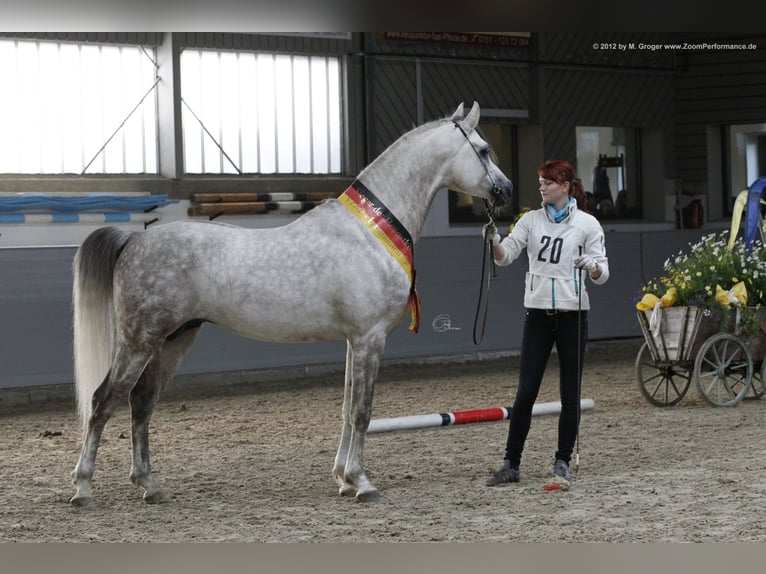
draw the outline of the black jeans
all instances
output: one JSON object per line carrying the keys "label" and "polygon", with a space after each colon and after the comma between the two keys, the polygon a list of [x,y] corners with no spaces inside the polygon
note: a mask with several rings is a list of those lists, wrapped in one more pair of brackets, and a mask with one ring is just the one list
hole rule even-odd
{"label": "black jeans", "polygon": [[[537,398],[548,360],[555,342],[560,365],[560,397],[562,405],[558,427],[558,443],[555,458],[569,463],[578,432],[580,411],[579,407],[580,383],[586,344],[588,337],[587,311],[550,312],[537,309],[527,309],[521,347],[519,385],[511,413],[505,458],[513,465],[519,465],[527,436],[531,425],[532,409]],[[580,353],[578,373],[578,330],[580,337]]]}

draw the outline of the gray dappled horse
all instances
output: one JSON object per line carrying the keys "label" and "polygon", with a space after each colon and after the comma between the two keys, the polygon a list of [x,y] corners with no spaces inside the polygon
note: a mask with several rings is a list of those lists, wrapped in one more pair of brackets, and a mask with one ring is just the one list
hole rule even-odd
{"label": "gray dappled horse", "polygon": [[475,130],[481,114],[477,102],[465,117],[462,103],[451,117],[432,121],[405,133],[359,174],[357,180],[337,199],[327,201],[283,227],[255,230],[211,222],[179,221],[152,227],[143,232],[127,232],[111,227],[99,228],[86,238],[74,258],[74,346],[77,399],[84,432],[81,455],[72,476],[76,491],[70,503],[81,508],[93,506],[92,477],[100,438],[118,400],[128,392],[132,422],[132,482],[144,489],[145,502],[160,502],[165,498],[150,469],[148,423],[162,387],[171,379],[204,322],[214,323],[249,338],[273,342],[348,341],[340,441],[332,472],[341,494],[365,501],[378,499],[378,491],[365,474],[363,458],[364,439],[371,415],[374,384],[387,337],[410,310],[416,331],[419,310],[411,255],[436,192],[445,188],[464,191],[499,206],[509,203],[513,184],[490,159],[490,147]]}

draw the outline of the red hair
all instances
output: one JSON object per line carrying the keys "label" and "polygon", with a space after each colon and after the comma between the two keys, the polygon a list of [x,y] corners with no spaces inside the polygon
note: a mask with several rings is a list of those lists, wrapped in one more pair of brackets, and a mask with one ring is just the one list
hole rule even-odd
{"label": "red hair", "polygon": [[562,160],[548,160],[543,165],[538,168],[538,177],[562,184],[566,182],[570,182],[569,196],[575,198],[578,208],[587,213],[587,197],[581,181],[575,175],[575,171],[573,167],[568,161]]}

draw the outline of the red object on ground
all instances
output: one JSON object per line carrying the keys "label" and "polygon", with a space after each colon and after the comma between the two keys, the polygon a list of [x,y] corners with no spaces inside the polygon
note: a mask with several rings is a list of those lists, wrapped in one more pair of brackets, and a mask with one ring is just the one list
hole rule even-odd
{"label": "red object on ground", "polygon": [[466,424],[478,422],[501,420],[507,418],[508,412],[511,409],[495,408],[491,408],[487,409],[483,409],[462,411],[456,411],[451,413],[454,417],[454,424]]}

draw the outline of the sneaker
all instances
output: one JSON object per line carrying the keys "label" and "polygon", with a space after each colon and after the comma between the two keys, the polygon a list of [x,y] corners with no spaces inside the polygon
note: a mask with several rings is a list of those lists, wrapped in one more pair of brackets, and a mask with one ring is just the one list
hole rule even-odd
{"label": "sneaker", "polygon": [[552,476],[560,481],[568,484],[571,480],[571,477],[569,469],[568,464],[562,460],[558,459],[555,462],[555,463],[551,472]]}
{"label": "sneaker", "polygon": [[494,486],[505,483],[515,482],[519,482],[520,478],[519,466],[511,466],[510,460],[504,460],[502,467],[486,481],[486,486]]}

